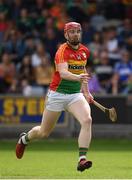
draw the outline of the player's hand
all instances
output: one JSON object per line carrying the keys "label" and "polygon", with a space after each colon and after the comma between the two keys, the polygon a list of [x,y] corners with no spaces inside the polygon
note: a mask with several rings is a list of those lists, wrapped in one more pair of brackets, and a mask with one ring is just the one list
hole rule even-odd
{"label": "player's hand", "polygon": [[84,96],[88,102],[89,103],[93,103],[94,99],[94,98],[91,93],[87,93],[89,94],[84,94]]}
{"label": "player's hand", "polygon": [[89,74],[85,73],[86,74],[80,74],[79,76],[79,80],[84,83],[87,83],[90,78],[91,78]]}

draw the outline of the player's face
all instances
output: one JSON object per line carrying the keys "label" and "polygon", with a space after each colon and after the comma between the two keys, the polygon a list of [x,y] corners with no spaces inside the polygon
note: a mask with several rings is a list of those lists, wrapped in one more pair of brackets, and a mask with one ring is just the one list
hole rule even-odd
{"label": "player's face", "polygon": [[78,28],[72,28],[74,29],[70,29],[66,32],[65,36],[68,42],[72,45],[78,45],[81,41],[81,30]]}

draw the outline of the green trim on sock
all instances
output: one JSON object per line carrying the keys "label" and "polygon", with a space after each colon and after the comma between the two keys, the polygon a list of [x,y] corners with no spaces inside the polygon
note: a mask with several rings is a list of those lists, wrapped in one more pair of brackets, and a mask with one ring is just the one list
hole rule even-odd
{"label": "green trim on sock", "polygon": [[25,135],[25,138],[26,142],[29,142],[28,133]]}
{"label": "green trim on sock", "polygon": [[85,155],[86,157],[87,152],[79,152],[79,157]]}
{"label": "green trim on sock", "polygon": [[89,148],[85,148],[81,147],[79,149],[79,156],[84,156],[82,155],[86,156],[88,149]]}
{"label": "green trim on sock", "polygon": [[82,150],[86,151],[89,149],[87,148],[81,147],[80,146],[79,151],[84,151]]}

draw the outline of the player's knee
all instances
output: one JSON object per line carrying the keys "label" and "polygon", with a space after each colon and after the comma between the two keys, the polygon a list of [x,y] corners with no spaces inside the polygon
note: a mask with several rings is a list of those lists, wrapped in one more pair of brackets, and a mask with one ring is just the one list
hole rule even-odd
{"label": "player's knee", "polygon": [[88,118],[89,123],[92,123],[92,117],[90,115]]}
{"label": "player's knee", "polygon": [[36,126],[32,129],[34,134],[38,134],[40,130],[40,126]]}
{"label": "player's knee", "polygon": [[90,115],[89,117],[85,117],[82,121],[81,125],[85,127],[90,126],[92,123],[92,119]]}

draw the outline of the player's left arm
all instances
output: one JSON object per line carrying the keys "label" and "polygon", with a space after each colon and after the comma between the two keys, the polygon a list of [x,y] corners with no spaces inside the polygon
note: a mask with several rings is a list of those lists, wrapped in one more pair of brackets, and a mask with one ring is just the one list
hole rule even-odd
{"label": "player's left arm", "polygon": [[[92,103],[94,98],[90,92],[89,89],[88,81],[86,82],[87,81],[83,81],[81,85],[81,91],[86,99],[89,103]],[[86,67],[89,65],[91,65],[93,60],[93,54],[90,52],[89,51],[89,55],[86,66],[84,70],[85,73],[87,73]]]}
{"label": "player's left arm", "polygon": [[[86,99],[89,103],[92,103],[94,98],[90,92],[89,90],[88,81],[83,81],[81,85],[81,91]],[[85,74],[87,72],[85,68]]]}

